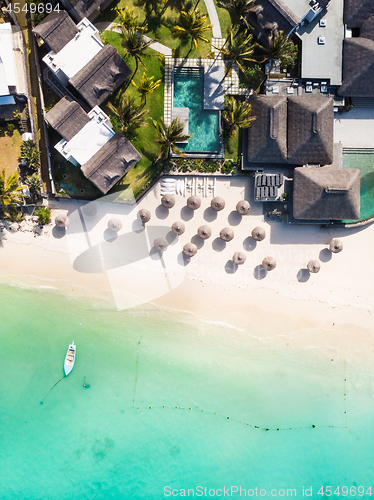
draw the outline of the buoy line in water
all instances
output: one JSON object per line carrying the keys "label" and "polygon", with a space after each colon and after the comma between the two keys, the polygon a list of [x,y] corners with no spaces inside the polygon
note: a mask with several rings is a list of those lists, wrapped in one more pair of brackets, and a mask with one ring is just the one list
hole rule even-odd
{"label": "buoy line in water", "polygon": [[292,430],[313,429],[324,429],[328,428],[333,429],[346,429],[349,427],[345,426],[321,425],[313,425],[315,424],[299,427],[275,428],[269,428],[256,425],[245,422],[238,419],[229,417],[225,415],[210,411],[189,407],[189,408],[174,406],[175,407],[167,406],[145,406],[143,407],[136,407],[137,410],[159,410],[166,409],[173,410],[192,411],[196,411],[210,415],[214,415],[224,419],[228,420],[248,426],[255,429],[266,431],[288,431]]}
{"label": "buoy line in water", "polygon": [[134,409],[140,410],[155,409],[157,410],[162,409],[176,410],[191,411],[198,411],[202,413],[210,414],[248,426],[252,428],[267,431],[287,431],[294,430],[323,428],[348,429],[347,417],[346,394],[346,365],[345,367],[344,390],[344,410],[346,425],[344,426],[336,426],[330,425],[318,426],[314,424],[300,427],[274,428],[268,428],[252,424],[214,412],[191,407],[187,408],[176,406],[160,406],[156,407],[152,406],[135,407],[135,399],[137,387],[139,359],[139,348],[140,342],[139,340],[136,359],[136,367],[134,387],[133,404],[132,408],[127,408],[127,410]]}

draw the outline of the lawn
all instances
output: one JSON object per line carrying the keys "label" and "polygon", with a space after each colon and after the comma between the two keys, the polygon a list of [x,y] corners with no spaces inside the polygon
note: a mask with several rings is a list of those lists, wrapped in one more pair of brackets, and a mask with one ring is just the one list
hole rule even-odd
{"label": "lawn", "polygon": [[221,28],[221,34],[223,38],[226,38],[228,33],[228,28],[232,25],[232,21],[230,15],[227,10],[219,7],[217,7],[217,0],[214,0]]}
{"label": "lawn", "polygon": [[[145,34],[151,38],[170,48],[175,50],[174,57],[185,57],[188,53],[190,49],[190,37],[182,39],[173,35],[174,27],[180,23],[180,10],[187,10],[195,5],[191,0],[186,0],[179,2],[173,0],[168,2],[168,6],[165,12],[162,16],[157,16],[152,13],[147,17],[148,30]],[[115,2],[99,17],[95,20],[95,24],[101,22],[108,21],[116,23],[119,20],[116,13],[116,8],[123,8],[127,6],[134,9],[134,13],[139,16],[138,22],[141,24],[146,20],[145,10],[143,6],[138,6],[137,2],[133,0],[121,0],[116,4]],[[189,55],[192,58],[205,58],[210,53],[211,49],[212,30],[211,29],[203,35],[209,40],[209,44],[203,41],[199,41],[199,51],[193,48]],[[203,14],[208,14],[204,0],[200,0],[198,7]]]}
{"label": "lawn", "polygon": [[19,161],[22,138],[20,132],[16,129],[9,135],[2,130],[0,134],[0,148],[1,168],[1,172],[4,168],[7,177],[17,171]]}

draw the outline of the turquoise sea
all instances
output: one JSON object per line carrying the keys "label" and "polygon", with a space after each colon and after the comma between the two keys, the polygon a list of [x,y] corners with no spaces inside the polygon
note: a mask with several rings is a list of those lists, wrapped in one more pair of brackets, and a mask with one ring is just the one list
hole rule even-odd
{"label": "turquoise sea", "polygon": [[[370,499],[370,485],[374,496],[374,435],[373,370],[322,357],[311,350],[293,351],[260,343],[250,325],[245,333],[223,324],[206,323],[190,314],[158,309],[141,309],[119,312],[64,297],[53,290],[28,290],[2,285],[0,289],[1,302],[0,423],[0,500],[129,499],[180,498],[181,493],[207,498],[221,496],[235,498],[253,497],[288,498],[287,489],[295,489],[297,498],[325,498],[317,493],[322,486],[339,487],[340,497]],[[62,376],[63,359],[68,345],[73,339],[77,345],[77,360],[73,372],[47,393]]]}

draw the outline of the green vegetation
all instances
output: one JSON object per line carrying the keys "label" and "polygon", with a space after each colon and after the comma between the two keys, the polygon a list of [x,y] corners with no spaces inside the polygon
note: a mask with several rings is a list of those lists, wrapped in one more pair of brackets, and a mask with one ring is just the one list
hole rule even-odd
{"label": "green vegetation", "polygon": [[9,122],[7,124],[7,131],[9,135],[13,135],[12,134],[15,129],[15,125],[13,123]]}
{"label": "green vegetation", "polygon": [[226,174],[230,174],[234,173],[234,167],[238,166],[240,162],[240,157],[233,159],[214,160],[212,159],[196,159],[188,158],[184,159],[180,158],[171,160],[170,162],[172,167],[177,167],[178,171],[183,172],[193,172],[195,171],[201,173],[216,173],[218,172]]}
{"label": "green vegetation", "polygon": [[41,194],[42,184],[38,174],[36,173],[35,173],[30,176],[26,176],[25,183],[28,187],[30,192],[30,198],[33,200],[37,199],[37,197]]}
{"label": "green vegetation", "polygon": [[297,55],[297,47],[289,40],[287,35],[284,35],[283,31],[281,31],[276,35],[272,31],[268,38],[268,48],[258,44],[256,44],[259,54],[263,54],[263,59],[261,62],[269,62],[269,74],[274,69],[276,60],[280,60],[280,70],[289,67],[293,67],[296,61]]}
{"label": "green vegetation", "polygon": [[11,212],[15,212],[11,208],[17,203],[22,196],[22,187],[19,186],[18,181],[18,175],[16,172],[12,174],[8,177],[6,177],[5,169],[3,169],[0,178],[0,201],[2,210],[5,216],[12,218]]}
{"label": "green vegetation", "polygon": [[257,0],[217,0],[217,5],[222,8],[226,9],[230,15],[234,28],[243,23],[248,27],[248,23],[246,19],[250,11],[255,11],[257,7],[255,1]]}
{"label": "green vegetation", "polygon": [[208,16],[201,13],[199,9],[195,6],[187,11],[181,11],[181,25],[177,25],[174,29],[173,34],[181,37],[182,39],[187,36],[191,37],[191,42],[190,49],[186,57],[187,57],[195,46],[196,51],[199,49],[198,42],[199,40],[209,43],[209,39],[206,38],[205,33],[211,29],[212,25],[207,23]]}
{"label": "green vegetation", "polygon": [[147,95],[152,93],[159,87],[161,83],[161,79],[160,79],[155,82],[154,79],[154,75],[150,76],[147,76],[145,71],[140,79],[138,84],[136,84],[132,79],[132,84],[136,87],[141,95],[142,100],[144,100],[144,104],[146,104],[146,97]]}
{"label": "green vegetation", "polygon": [[234,137],[237,133],[238,128],[248,128],[253,120],[255,120],[255,117],[251,116],[251,106],[244,101],[238,101],[234,96],[230,96],[232,97],[226,98],[225,108],[222,113],[222,117],[224,122],[227,126],[227,132],[230,138]]}
{"label": "green vegetation", "polygon": [[40,154],[34,141],[30,140],[22,141],[20,159],[21,157],[22,162],[26,163],[29,169],[35,171],[37,170],[40,164]]}
{"label": "green vegetation", "polygon": [[245,31],[237,32],[232,28],[230,27],[227,39],[224,47],[220,48],[219,49],[222,55],[222,58],[228,61],[226,68],[226,77],[233,66],[234,62],[244,74],[248,66],[248,62],[255,62],[254,53],[255,46],[253,42],[253,36]]}
{"label": "green vegetation", "polygon": [[108,102],[108,107],[114,115],[112,119],[115,131],[119,131],[128,137],[132,137],[135,130],[143,127],[147,127],[146,118],[148,111],[144,109],[145,103],[136,104],[135,98],[133,98],[123,92],[120,95],[118,106],[114,106],[112,103]]}
{"label": "green vegetation", "polygon": [[182,152],[175,144],[182,142],[191,138],[192,134],[187,135],[183,134],[184,125],[180,122],[180,118],[178,117],[172,121],[170,125],[166,126],[162,117],[160,117],[160,124],[154,120],[152,120],[156,133],[156,143],[161,144],[161,151],[157,160],[161,158],[167,159],[172,152],[181,156],[185,156]]}
{"label": "green vegetation", "polygon": [[48,224],[51,220],[51,210],[47,207],[43,206],[34,212],[36,217],[37,215],[38,221],[41,225]]}

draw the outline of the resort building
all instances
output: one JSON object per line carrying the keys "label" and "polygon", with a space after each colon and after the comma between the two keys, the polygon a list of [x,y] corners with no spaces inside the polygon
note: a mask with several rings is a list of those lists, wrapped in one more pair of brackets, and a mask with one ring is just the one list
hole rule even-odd
{"label": "resort building", "polygon": [[345,5],[344,21],[347,27],[343,48],[343,81],[341,86],[338,90],[339,95],[355,98],[374,98],[374,3],[370,0],[346,0]]}
{"label": "resort building", "polygon": [[270,32],[282,31],[286,34],[293,35],[301,54],[301,75],[302,80],[319,81],[324,81],[332,86],[339,86],[342,82],[342,44],[345,36],[343,18],[344,0],[257,0],[256,4],[261,8],[250,14],[249,20],[260,36],[260,41],[266,44]]}
{"label": "resort building", "polygon": [[332,220],[355,220],[360,218],[360,171],[356,169],[337,168],[332,166],[319,167],[313,166],[295,168],[294,173],[293,196],[293,217],[297,219],[327,221]]}
{"label": "resort building", "polygon": [[54,12],[45,18],[34,30],[52,50],[43,59],[51,73],[57,80],[59,84],[66,88],[70,93],[83,102],[88,110],[106,100],[112,92],[118,89],[130,74],[130,70],[115,48],[109,45],[104,46],[100,39],[99,32],[91,22],[86,18],[75,25],[64,10],[59,13]]}
{"label": "resort building", "polygon": [[12,105],[16,102],[14,97],[18,90],[18,79],[14,51],[12,27],[10,23],[4,23],[0,25],[0,106],[8,105]]}
{"label": "resort building", "polygon": [[111,4],[113,0],[60,0],[61,3],[73,18],[79,21],[85,18],[89,19],[90,21],[94,21],[99,14],[104,10]]}
{"label": "resort building", "polygon": [[287,163],[292,165],[315,164],[324,165],[333,163],[333,127],[334,123],[333,102],[331,98],[311,96],[294,96],[290,97],[259,95],[251,96],[249,101],[252,107],[252,112],[256,119],[247,130],[248,152],[248,164],[244,167],[252,170],[251,163],[265,163],[280,164]]}
{"label": "resort building", "polygon": [[45,116],[46,121],[63,137],[55,146],[56,150],[68,161],[81,168],[83,174],[105,194],[140,160],[141,156],[128,139],[119,133],[115,133],[112,129],[109,118],[97,105],[87,114],[77,102],[68,97],[63,97]]}

